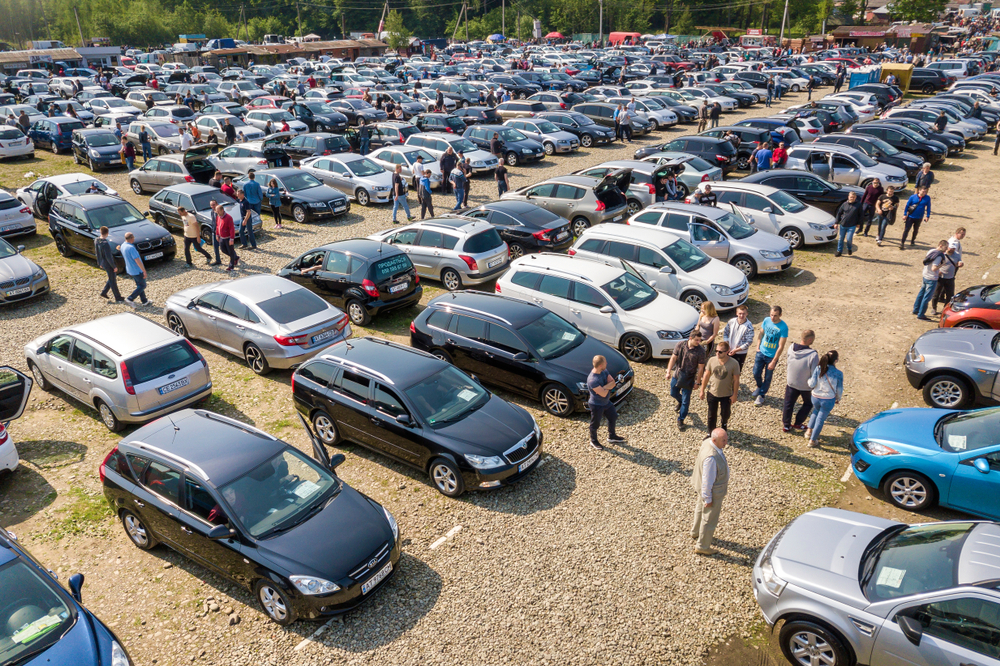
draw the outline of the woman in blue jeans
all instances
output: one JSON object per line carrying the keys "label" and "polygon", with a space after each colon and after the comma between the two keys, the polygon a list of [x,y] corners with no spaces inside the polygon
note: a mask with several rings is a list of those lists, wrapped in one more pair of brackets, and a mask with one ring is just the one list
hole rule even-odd
{"label": "woman in blue jeans", "polygon": [[841,401],[843,390],[843,373],[834,366],[839,358],[838,351],[832,350],[821,356],[818,366],[814,370],[808,382],[808,386],[812,389],[813,408],[807,426],[805,436],[809,441],[809,446],[815,448],[819,446],[819,437],[823,427],[835,404]]}

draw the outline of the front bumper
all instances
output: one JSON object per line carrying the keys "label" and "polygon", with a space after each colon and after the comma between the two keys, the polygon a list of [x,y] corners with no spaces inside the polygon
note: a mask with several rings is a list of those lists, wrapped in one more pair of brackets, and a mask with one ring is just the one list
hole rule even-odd
{"label": "front bumper", "polygon": [[807,232],[803,232],[804,244],[809,245],[822,244],[831,242],[837,239],[837,231],[831,227],[827,230],[821,231],[810,228]]}
{"label": "front bumper", "polygon": [[324,208],[314,208],[306,205],[306,220],[311,221],[328,219],[349,213],[350,211],[350,203],[349,201],[339,207],[332,207],[328,206]]}
{"label": "front bumper", "polygon": [[462,473],[466,488],[470,490],[497,488],[515,483],[523,478],[539,465],[542,459],[544,439],[544,435],[535,450],[527,457],[517,463],[498,468],[485,470],[463,469]]}
{"label": "front bumper", "polygon": [[566,153],[574,151],[579,149],[579,141],[574,141],[570,143],[554,143],[555,153]]}
{"label": "front bumper", "polygon": [[720,296],[713,290],[709,295],[709,299],[712,300],[717,310],[725,310],[734,308],[745,303],[749,295],[749,288],[744,291],[735,293],[733,296]]}
{"label": "front bumper", "polygon": [[18,285],[16,280],[9,281],[15,284],[8,286],[6,282],[0,285],[0,304],[8,304],[30,299],[47,293],[50,289],[49,278],[44,272],[42,276],[23,285]]}
{"label": "front bumper", "polygon": [[[339,615],[356,608],[372,597],[373,593],[384,587],[398,572],[401,553],[400,539],[396,539],[387,557],[383,559],[375,566],[358,579],[347,578],[335,582],[341,586],[341,590],[332,594],[311,596],[303,595],[291,584],[284,587],[298,616],[304,619],[314,619]],[[366,582],[384,569],[390,563],[392,568],[389,574],[366,593],[362,593],[362,589]]]}
{"label": "front bumper", "polygon": [[920,389],[922,386],[922,382],[924,377],[924,373],[921,373],[911,368],[909,362],[904,362],[904,367],[907,380],[914,389]]}
{"label": "front bumper", "polygon": [[786,256],[779,259],[767,259],[758,254],[753,257],[757,264],[758,268],[758,273],[776,273],[787,269],[792,265],[793,255]]}

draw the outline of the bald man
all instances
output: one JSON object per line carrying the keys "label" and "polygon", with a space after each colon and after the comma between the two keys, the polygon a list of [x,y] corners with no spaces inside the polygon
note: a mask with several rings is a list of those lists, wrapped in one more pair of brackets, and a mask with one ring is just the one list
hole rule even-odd
{"label": "bald man", "polygon": [[717,552],[711,548],[714,532],[718,523],[724,498],[728,491],[729,469],[724,450],[728,443],[728,433],[721,428],[716,428],[702,443],[696,460],[690,482],[697,495],[694,520],[690,536],[697,541],[695,552],[702,555],[713,555]]}

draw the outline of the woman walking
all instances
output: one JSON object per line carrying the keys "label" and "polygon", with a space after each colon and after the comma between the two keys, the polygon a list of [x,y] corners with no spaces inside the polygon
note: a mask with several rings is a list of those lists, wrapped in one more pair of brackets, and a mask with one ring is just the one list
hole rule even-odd
{"label": "woman walking", "polygon": [[282,219],[280,211],[281,200],[280,189],[276,180],[272,178],[265,193],[268,199],[269,205],[276,224],[276,229],[282,229]]}
{"label": "woman walking", "polygon": [[713,303],[707,300],[702,303],[699,319],[697,324],[698,328],[702,335],[706,355],[710,358],[714,351],[716,339],[720,329],[720,318]]}
{"label": "woman walking", "polygon": [[840,402],[843,391],[843,373],[835,367],[839,355],[837,351],[832,350],[822,355],[807,384],[812,390],[813,409],[808,422],[805,435],[810,447],[815,448],[819,446],[819,437],[825,422],[835,404]]}

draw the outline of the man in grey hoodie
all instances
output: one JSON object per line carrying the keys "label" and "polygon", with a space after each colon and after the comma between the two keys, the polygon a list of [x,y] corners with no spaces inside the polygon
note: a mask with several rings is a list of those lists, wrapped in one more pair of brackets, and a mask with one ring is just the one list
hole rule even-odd
{"label": "man in grey hoodie", "polygon": [[[808,381],[818,364],[819,357],[817,352],[811,347],[815,339],[815,333],[811,330],[806,330],[802,332],[801,343],[796,343],[792,345],[787,354],[787,375],[782,417],[784,432],[789,432],[793,429],[804,431],[806,427],[805,423],[812,409],[812,401],[811,390],[808,385]],[[798,398],[802,398],[802,405],[795,416],[794,427],[792,423],[792,416]]]}
{"label": "man in grey hoodie", "polygon": [[99,267],[105,270],[107,275],[107,280],[100,295],[107,299],[109,290],[113,293],[116,303],[122,303],[124,300],[121,295],[117,283],[117,265],[115,261],[112,247],[109,240],[109,229],[105,226],[101,226],[99,231],[100,235],[94,242],[96,259]]}

